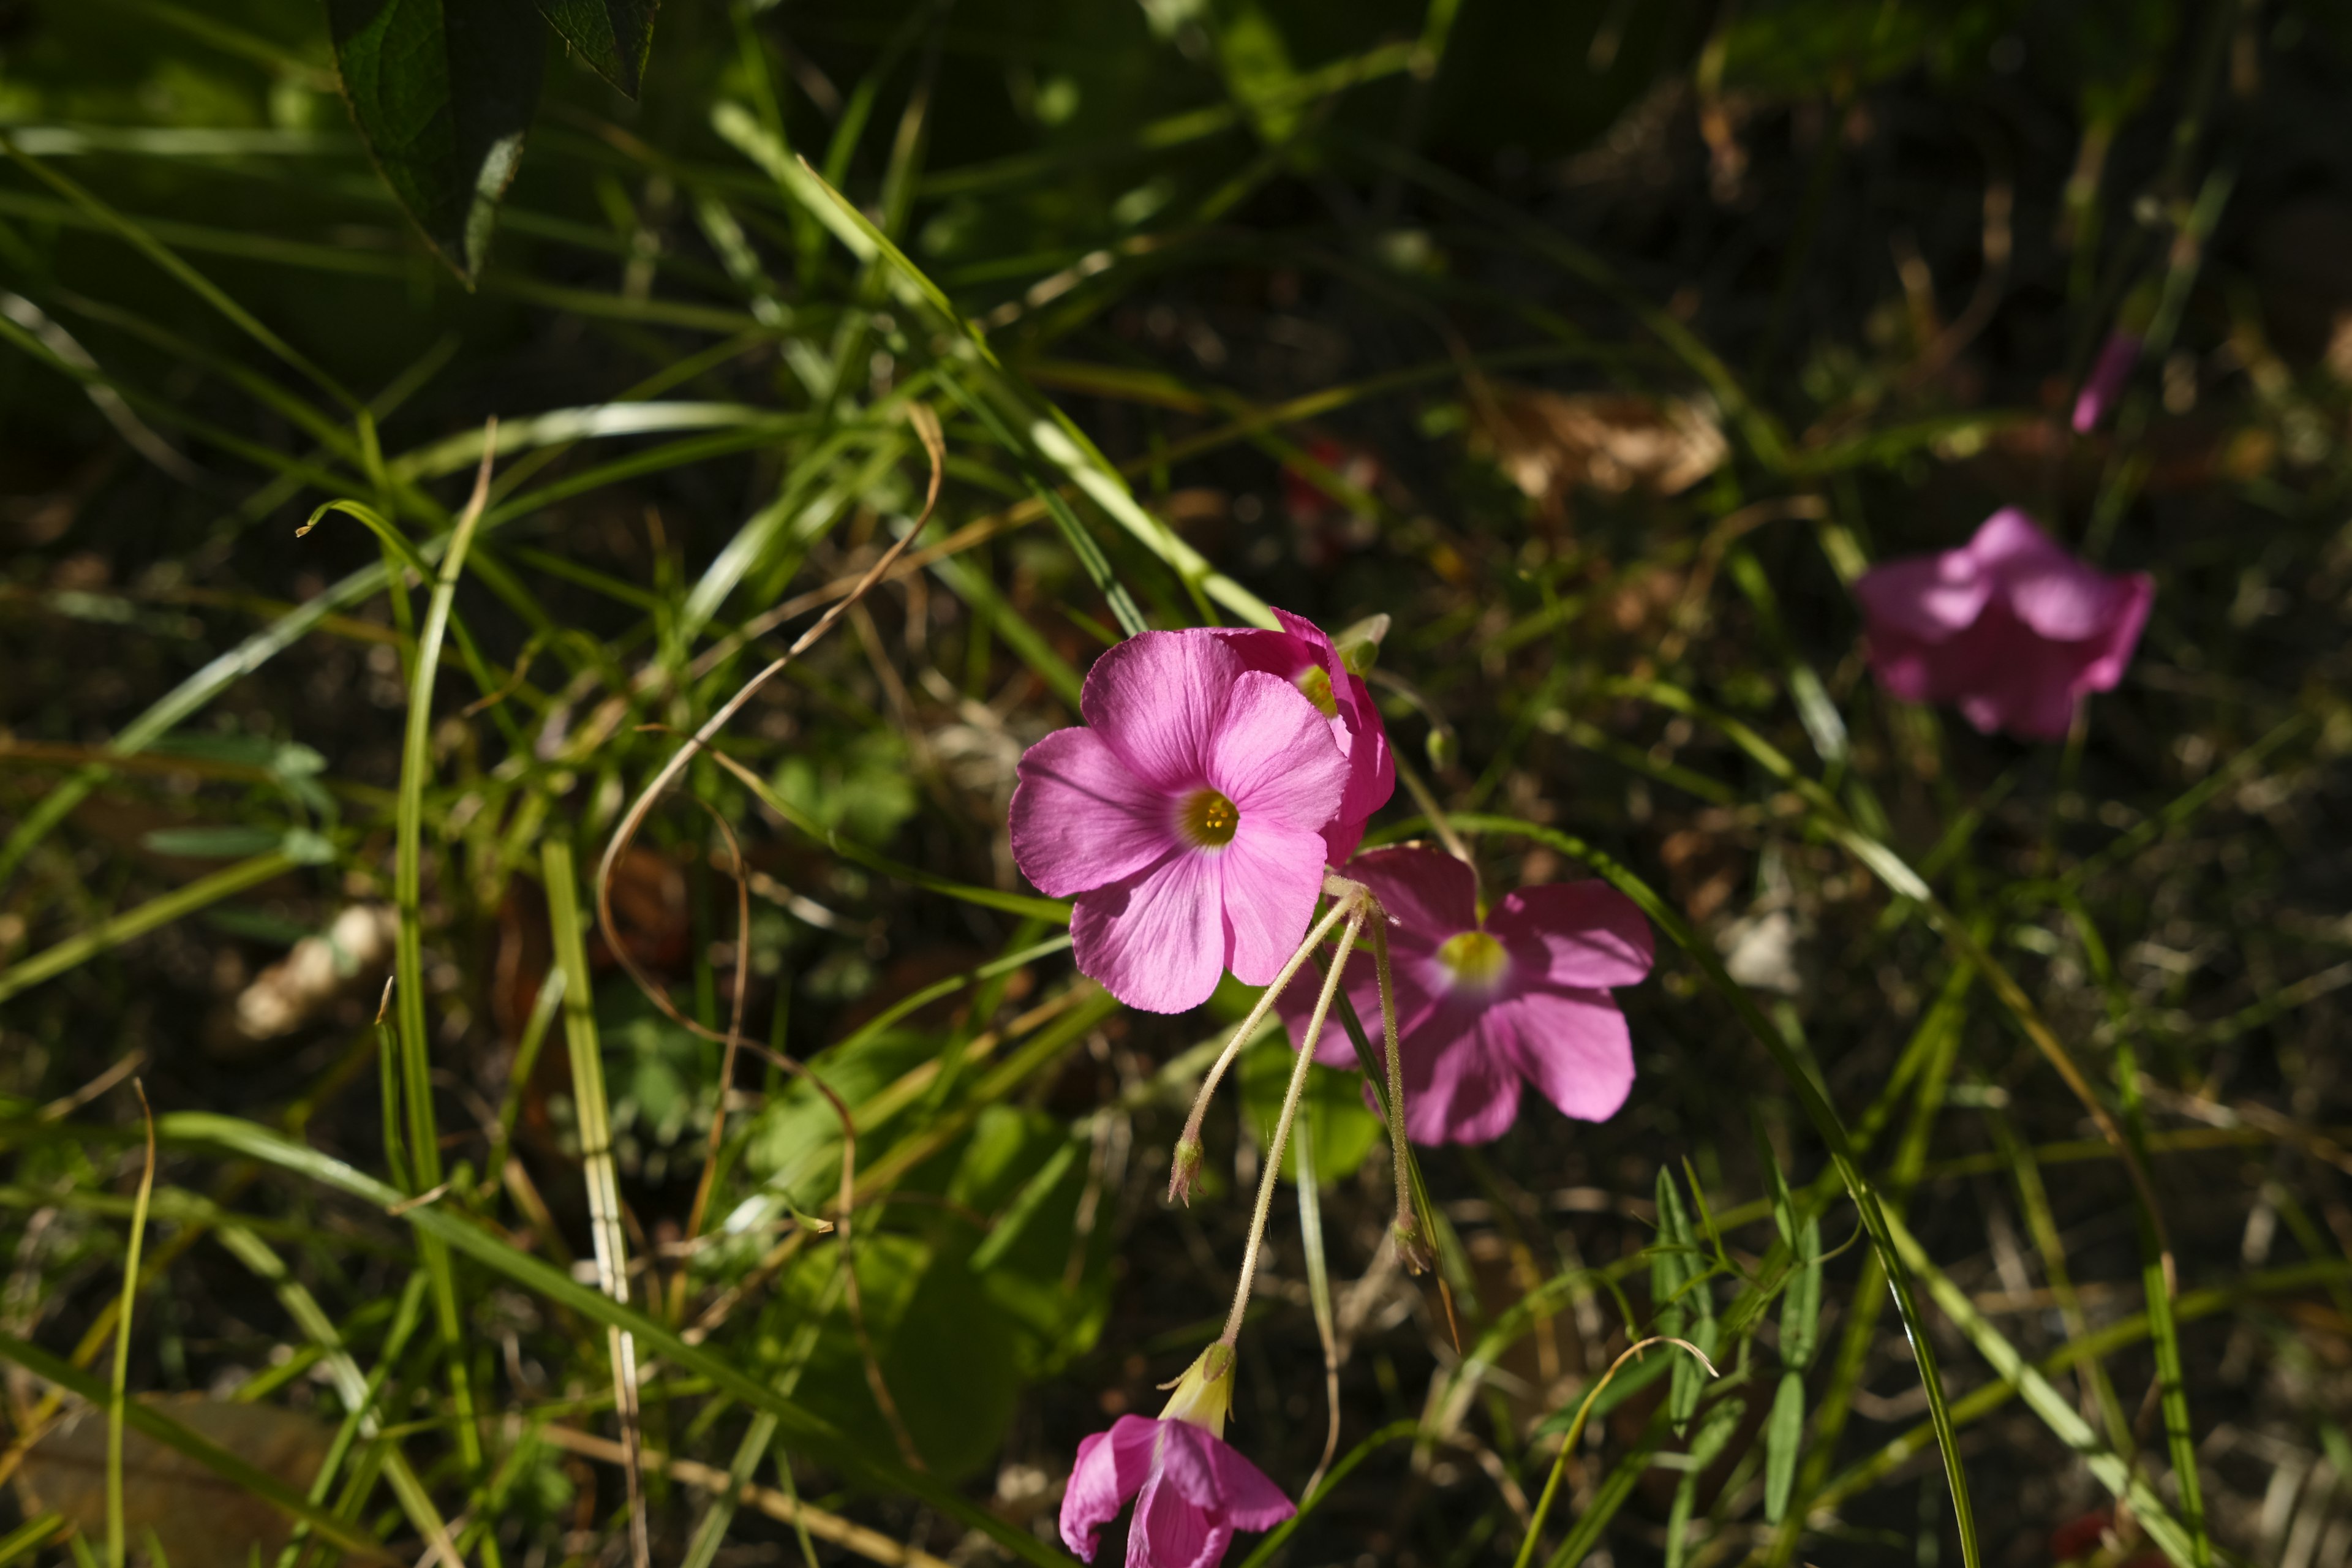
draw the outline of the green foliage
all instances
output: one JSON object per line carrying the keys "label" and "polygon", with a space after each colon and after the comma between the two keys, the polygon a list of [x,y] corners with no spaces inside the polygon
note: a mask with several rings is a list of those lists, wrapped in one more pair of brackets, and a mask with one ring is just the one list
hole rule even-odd
{"label": "green foliage", "polygon": [[541,89],[547,43],[525,0],[327,0],[338,70],[352,116],[379,171],[430,246],[462,279],[474,279],[488,260],[498,203],[515,176]]}
{"label": "green foliage", "polygon": [[840,832],[867,846],[886,847],[919,806],[919,791],[911,772],[912,762],[907,738],[887,731],[871,730],[854,733],[844,741],[797,748],[780,763],[771,781],[777,794],[801,812],[822,832]]}

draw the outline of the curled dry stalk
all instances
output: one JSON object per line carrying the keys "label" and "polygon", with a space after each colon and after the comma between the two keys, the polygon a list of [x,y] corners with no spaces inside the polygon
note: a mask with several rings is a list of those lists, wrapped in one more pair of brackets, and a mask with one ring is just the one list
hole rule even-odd
{"label": "curled dry stalk", "polygon": [[1563,1479],[1568,1460],[1583,1431],[1595,1401],[1621,1369],[1652,1347],[1662,1345],[1676,1347],[1695,1357],[1713,1378],[1721,1374],[1706,1352],[1689,1342],[1671,1336],[1655,1335],[1636,1342],[1621,1353],[1584,1395],[1562,1440],[1546,1485],[1529,1520],[1513,1568],[1527,1568],[1536,1550],[1542,1527]]}
{"label": "curled dry stalk", "polygon": [[[659,799],[749,700],[830,630],[883,577],[920,532],[936,505],[943,481],[946,451],[943,428],[928,405],[910,402],[905,410],[929,462],[924,506],[906,532],[880,555],[847,595],[836,602],[781,656],[757,673],[678,747],[623,816],[600,861],[595,884],[598,927],[630,979],[669,1019],[697,1035],[721,1043],[725,1052],[707,1160],[689,1218],[688,1240],[698,1235],[713,1184],[724,1127],[725,1100],[744,1040],[741,1026],[747,968],[741,949],[749,934],[748,879],[736,835],[721,821],[738,892],[738,957],[734,1004],[729,1029],[722,1035],[685,1016],[640,963],[618,930],[612,910],[612,885],[617,867]],[[886,1384],[866,1325],[855,1267],[852,1216],[855,1190],[856,1139],[852,1112],[833,1089],[799,1062],[762,1050],[782,1068],[807,1080],[827,1101],[842,1129],[843,1154],[835,1228],[841,1247],[848,1309],[871,1389],[908,1465],[920,1471],[924,1465]],[[682,1265],[675,1300],[682,1309],[684,1277]],[[632,1492],[639,1480],[630,1441]]]}

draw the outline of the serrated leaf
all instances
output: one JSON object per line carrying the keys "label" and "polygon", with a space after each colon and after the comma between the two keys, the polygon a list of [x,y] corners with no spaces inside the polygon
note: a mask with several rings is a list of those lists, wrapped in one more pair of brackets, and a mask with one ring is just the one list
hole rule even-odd
{"label": "serrated leaf", "polygon": [[487,260],[498,203],[516,172],[542,81],[545,33],[528,0],[327,0],[340,79],[356,127],[378,170],[431,247],[469,285]]}
{"label": "serrated leaf", "polygon": [[1804,1417],[1804,1392],[1801,1375],[1793,1370],[1783,1373],[1769,1414],[1766,1430],[1766,1481],[1765,1506],[1767,1521],[1777,1526],[1786,1515],[1801,1449]]}
{"label": "serrated leaf", "polygon": [[638,98],[650,47],[658,0],[536,0],[540,14],[592,69],[631,100]]}

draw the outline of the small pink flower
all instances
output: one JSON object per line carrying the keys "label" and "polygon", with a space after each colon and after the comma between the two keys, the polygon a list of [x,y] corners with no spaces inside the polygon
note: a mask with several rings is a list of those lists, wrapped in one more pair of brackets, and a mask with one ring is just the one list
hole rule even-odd
{"label": "small pink flower", "polygon": [[2028,739],[2054,740],[2065,736],[2081,697],[2118,684],[2147,620],[2155,588],[2147,574],[2107,574],[2069,555],[2020,510],[2011,507],[1994,513],[1962,549],[1889,562],[1864,574],[1854,585],[1867,621],[1866,647],[1879,680],[1891,694],[1912,702],[1952,701],[1980,732],[2000,729]]}
{"label": "small pink flower", "polygon": [[1127,1568],[1217,1568],[1236,1530],[1265,1531],[1295,1515],[1295,1506],[1271,1479],[1216,1435],[1189,1420],[1129,1415],[1082,1440],[1062,1504],[1059,1525],[1066,1546],[1087,1563],[1095,1559],[1100,1527],[1115,1519],[1129,1497],[1138,1499],[1129,1531]]}
{"label": "small pink flower", "polygon": [[1009,816],[1013,855],[1024,876],[1049,896],[1076,896],[1072,931],[1077,966],[1131,1007],[1181,1013],[1205,1001],[1228,966],[1244,984],[1270,984],[1303,935],[1320,889],[1327,847],[1320,833],[1339,810],[1348,769],[1328,721],[1296,685],[1250,667],[1228,637],[1204,631],[1144,631],[1100,657],[1088,673],[1079,704],[1088,726],[1051,732],[1024,754]]}
{"label": "small pink flower", "polygon": [[1296,685],[1329,721],[1331,732],[1349,765],[1346,785],[1337,819],[1322,830],[1332,866],[1343,865],[1363,836],[1366,822],[1393,794],[1396,772],[1382,721],[1363,679],[1347,669],[1329,637],[1313,623],[1278,608],[1274,611],[1283,629],[1275,631],[1249,628],[1221,632],[1249,668],[1265,671]]}
{"label": "small pink flower", "polygon": [[2077,435],[2086,434],[2095,427],[2119,396],[2141,353],[2141,340],[2134,333],[2118,330],[2109,334],[2080,391],[2072,413],[2071,426]]}
{"label": "small pink flower", "polygon": [[[1472,871],[1449,855],[1413,847],[1374,851],[1353,859],[1344,873],[1368,885],[1388,912],[1408,1138],[1423,1144],[1486,1142],[1500,1136],[1516,1121],[1523,1082],[1529,1082],[1566,1116],[1604,1121],[1621,1107],[1634,1078],[1629,1032],[1609,988],[1636,984],[1652,967],[1654,937],[1633,901],[1598,881],[1535,886],[1506,895],[1480,921]],[[1368,1029],[1378,1029],[1377,972],[1360,947],[1343,984]],[[1282,1011],[1297,1039],[1318,990],[1304,972],[1283,997]],[[1316,1055],[1328,1067],[1360,1065],[1346,1033],[1328,1025]]]}

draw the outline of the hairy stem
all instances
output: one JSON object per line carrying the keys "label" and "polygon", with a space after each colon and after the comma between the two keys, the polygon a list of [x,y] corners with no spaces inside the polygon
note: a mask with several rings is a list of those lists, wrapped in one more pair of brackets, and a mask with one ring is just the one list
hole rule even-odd
{"label": "hairy stem", "polygon": [[1236,1293],[1220,1342],[1229,1345],[1235,1343],[1248,1301],[1276,1186],[1279,1181],[1286,1143],[1301,1099],[1318,1039],[1338,990],[1349,958],[1364,925],[1369,900],[1351,895],[1344,898],[1339,907],[1347,913],[1347,923],[1341,934],[1330,973],[1326,979],[1304,1037],[1297,1043],[1297,1056],[1280,1113],[1272,1135],[1247,1238]]}
{"label": "hairy stem", "polygon": [[[1204,1077],[1190,1111],[1171,1165],[1170,1200],[1186,1195],[1188,1164],[1184,1151],[1198,1147],[1208,1104],[1234,1060],[1318,946],[1357,905],[1360,885],[1344,882],[1344,887],[1354,891],[1338,893],[1330,910],[1308,931],[1295,952],[1234,1033],[1223,1051]],[[1195,1157],[1191,1168],[1198,1168]]]}

